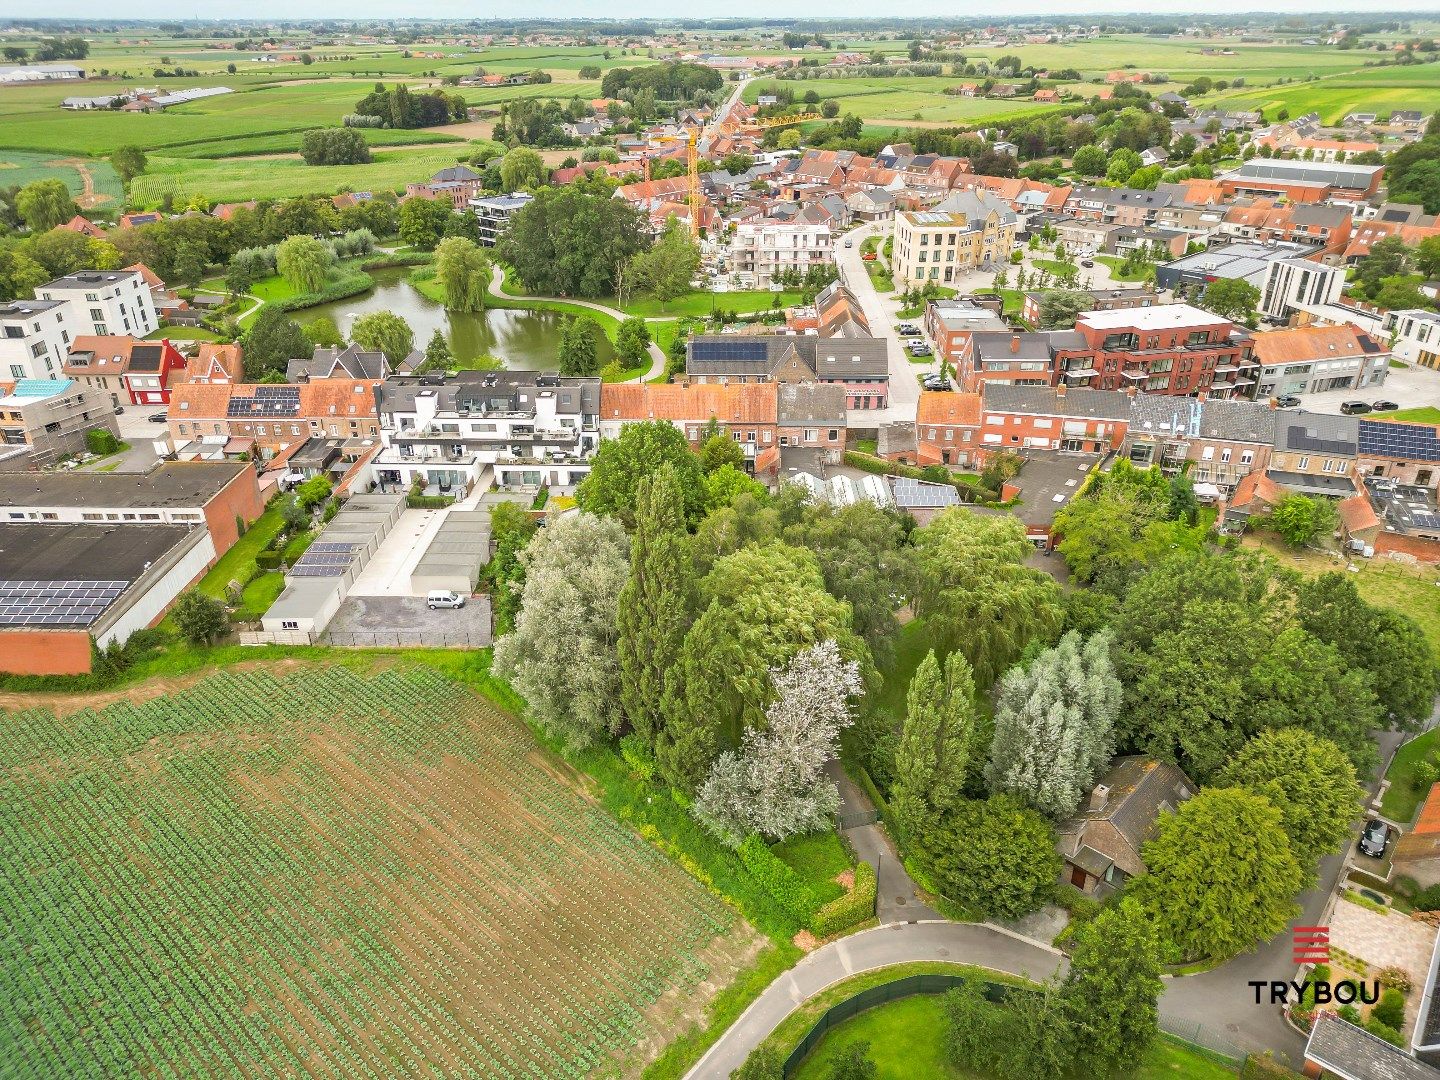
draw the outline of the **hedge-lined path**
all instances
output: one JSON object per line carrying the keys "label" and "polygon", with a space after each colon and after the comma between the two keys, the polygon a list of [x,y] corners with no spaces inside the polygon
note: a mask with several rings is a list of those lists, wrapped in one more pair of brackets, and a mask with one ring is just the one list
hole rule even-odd
{"label": "hedge-lined path", "polygon": [[[941,915],[918,898],[917,889],[880,824],[876,822],[841,830],[859,857],[877,870],[877,914],[881,924],[942,919]],[[863,790],[847,775],[838,761],[833,760],[827,764],[827,774],[837,783],[842,799],[841,813],[845,816],[874,814],[876,808]]]}

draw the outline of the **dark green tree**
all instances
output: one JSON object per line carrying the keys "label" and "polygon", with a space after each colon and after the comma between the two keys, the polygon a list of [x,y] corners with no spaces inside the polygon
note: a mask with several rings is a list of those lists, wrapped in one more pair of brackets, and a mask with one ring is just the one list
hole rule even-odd
{"label": "dark green tree", "polygon": [[182,593],[173,608],[172,615],[182,635],[193,645],[210,645],[228,631],[229,621],[225,606],[218,600],[192,588]]}
{"label": "dark green tree", "polygon": [[246,379],[257,381],[268,372],[284,373],[290,359],[309,358],[314,348],[297,323],[290,319],[281,309],[267,304],[262,307],[242,340]]}
{"label": "dark green tree", "polygon": [[632,729],[652,744],[663,723],[663,703],[678,672],[679,655],[694,615],[695,583],[685,522],[683,491],[674,466],[667,463],[638,483],[634,530],[631,537],[630,576],[619,597],[618,638],[622,704]]}
{"label": "dark green tree", "polygon": [[988,917],[1015,918],[1038,909],[1051,896],[1062,867],[1049,823],[1012,796],[998,795],[986,800],[963,800],[923,836],[919,837],[915,846],[921,864],[944,895],[969,910]]}
{"label": "dark green tree", "polygon": [[545,187],[536,192],[535,198],[512,217],[497,247],[497,258],[511,266],[525,286],[537,295],[595,297],[613,293],[617,276],[635,254],[646,248],[646,227],[641,213],[605,189],[593,191],[578,183],[559,187]]}
{"label": "dark green tree", "polygon": [[932,649],[921,662],[911,680],[907,694],[907,706],[902,732],[896,749],[890,806],[906,838],[919,842],[936,822],[960,803],[970,767],[970,750],[977,721],[974,680],[969,665],[961,654],[951,654],[942,665]]}
{"label": "dark green tree", "polygon": [[1106,908],[1075,934],[1069,970],[1060,990],[1071,1034],[1069,1067],[1079,1076],[1107,1077],[1128,1073],[1142,1060],[1158,1035],[1158,999],[1163,991],[1157,942],[1153,928],[1143,914],[1126,902]]}
{"label": "dark green tree", "polygon": [[585,316],[574,316],[565,321],[558,349],[558,363],[560,374],[566,376],[596,376],[599,370],[598,348],[595,338],[596,327],[593,320]]}
{"label": "dark green tree", "polygon": [[648,421],[625,426],[618,438],[603,440],[593,457],[591,471],[580,484],[576,495],[580,505],[589,512],[617,517],[628,527],[633,526],[638,485],[641,479],[652,474],[667,462],[673,464],[683,494],[687,524],[697,522],[705,512],[705,492],[699,459],[692,451],[683,434],[667,421]]}

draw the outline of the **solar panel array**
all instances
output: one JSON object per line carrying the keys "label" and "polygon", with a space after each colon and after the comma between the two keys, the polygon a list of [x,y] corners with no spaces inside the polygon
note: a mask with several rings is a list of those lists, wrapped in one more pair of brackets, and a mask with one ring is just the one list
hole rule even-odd
{"label": "solar panel array", "polygon": [[1328,439],[1309,434],[1305,428],[1292,425],[1288,431],[1290,449],[1332,454],[1344,456],[1354,455],[1358,450],[1354,442],[1343,439]]}
{"label": "solar panel array", "polygon": [[1423,512],[1415,512],[1410,515],[1411,526],[1415,528],[1428,529],[1440,529],[1440,514],[1427,511]]}
{"label": "solar panel array", "polygon": [[348,567],[348,562],[343,565],[339,565],[304,563],[298,563],[290,568],[286,573],[288,577],[297,578],[314,578],[343,577]]}
{"label": "solar panel array", "polygon": [[768,354],[766,343],[761,340],[699,340],[692,343],[691,348],[692,359],[707,361],[735,361],[758,362],[766,360]]}
{"label": "solar panel array", "polygon": [[307,550],[306,555],[314,553],[351,553],[360,548],[359,544],[344,542],[317,542],[311,544]]}
{"label": "solar panel array", "polygon": [[1359,428],[1359,448],[1361,453],[1407,460],[1440,461],[1440,441],[1434,428],[1426,425],[1361,420]]}
{"label": "solar panel array", "polygon": [[909,477],[894,477],[891,482],[897,508],[913,508],[958,505],[960,501],[958,492],[948,485],[926,484]]}
{"label": "solar panel array", "polygon": [[350,553],[342,552],[317,552],[308,551],[297,561],[296,565],[330,565],[347,566],[353,561],[353,557]]}
{"label": "solar panel array", "polygon": [[0,626],[89,626],[99,618],[129,585],[128,581],[106,580],[72,580],[50,581],[0,580]]}
{"label": "solar panel array", "polygon": [[253,397],[231,396],[227,406],[227,417],[289,417],[298,416],[300,411],[299,387],[295,386],[261,385],[254,387]]}

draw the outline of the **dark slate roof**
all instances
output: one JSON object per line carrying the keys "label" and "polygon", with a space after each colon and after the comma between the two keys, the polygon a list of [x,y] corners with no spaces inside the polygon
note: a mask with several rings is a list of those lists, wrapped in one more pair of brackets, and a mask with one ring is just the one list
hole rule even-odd
{"label": "dark slate roof", "polygon": [[1034,332],[983,331],[972,334],[972,342],[976,358],[980,360],[1044,360],[1048,362],[1051,358],[1051,341],[1048,333]]}
{"label": "dark slate roof", "polygon": [[429,376],[392,377],[376,387],[375,394],[379,412],[414,412],[417,398],[425,394],[438,394],[437,414],[472,411],[533,413],[538,395],[544,391],[556,394],[556,413],[562,415],[599,414],[600,382],[598,378],[568,377],[533,371],[482,371],[466,370],[442,379]]}
{"label": "dark slate roof", "polygon": [[1341,1019],[1331,1012],[1317,1012],[1305,1051],[1305,1058],[1342,1080],[1440,1080],[1440,1071],[1411,1056],[1403,1050]]}
{"label": "dark slate roof", "polygon": [[1275,446],[1277,450],[1295,452],[1309,452],[1339,456],[1356,456],[1359,443],[1359,421],[1357,417],[1300,411],[1287,413],[1276,422]]}
{"label": "dark slate roof", "polygon": [[984,410],[1043,415],[1059,415],[1097,419],[1128,420],[1130,412],[1130,399],[1123,392],[1075,388],[1067,389],[1062,398],[1055,387],[1020,385],[991,381],[984,384],[982,404]]}
{"label": "dark slate roof", "polygon": [[826,383],[785,383],[778,388],[777,419],[780,424],[808,424],[843,425],[847,417],[847,390],[843,385]]}
{"label": "dark slate roof", "polygon": [[1130,434],[1160,433],[1228,441],[1273,444],[1277,412],[1265,402],[1224,399],[1198,400],[1172,396],[1139,394],[1131,403]]}
{"label": "dark slate roof", "polygon": [[334,347],[316,347],[310,359],[291,359],[287,365],[287,381],[293,383],[315,378],[341,377],[363,379],[384,379],[388,372],[388,365],[383,353],[362,351],[357,345],[352,344],[341,350]]}
{"label": "dark slate roof", "polygon": [[481,175],[464,165],[457,165],[440,170],[431,179],[432,183],[451,183],[465,181],[475,181],[481,179]]}
{"label": "dark slate roof", "polygon": [[1333,164],[1276,159],[1255,158],[1243,164],[1229,175],[1241,179],[1270,179],[1286,182],[1324,184],[1343,188],[1368,186],[1371,177],[1384,167],[1337,163]]}
{"label": "dark slate roof", "polygon": [[821,379],[849,378],[888,379],[888,354],[886,341],[881,338],[841,335],[823,338],[813,335],[713,335],[695,335],[688,344],[686,370],[689,375],[771,375],[793,348],[800,359]]}

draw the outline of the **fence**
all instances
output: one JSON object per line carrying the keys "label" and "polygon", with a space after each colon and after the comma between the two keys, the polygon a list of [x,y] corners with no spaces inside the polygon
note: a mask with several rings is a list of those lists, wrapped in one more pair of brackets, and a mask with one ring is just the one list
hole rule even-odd
{"label": "fence", "polygon": [[[871,1008],[904,998],[921,994],[942,994],[967,982],[964,976],[937,974],[922,974],[902,978],[867,989],[827,1010],[795,1048],[783,1064],[783,1076],[789,1078],[830,1029]],[[984,995],[993,1002],[1000,1003],[1006,1000],[1007,994],[1020,989],[1003,984],[986,982]]]}
{"label": "fence", "polygon": [[463,631],[414,630],[410,631],[332,631],[322,639],[324,644],[341,647],[371,648],[382,647],[426,648],[485,648],[492,643],[490,635]]}
{"label": "fence", "polygon": [[1228,1064],[1239,1066],[1246,1059],[1246,1052],[1224,1037],[1217,1031],[1201,1024],[1175,1020],[1161,1016],[1158,1022],[1161,1030],[1210,1054],[1223,1059]]}

